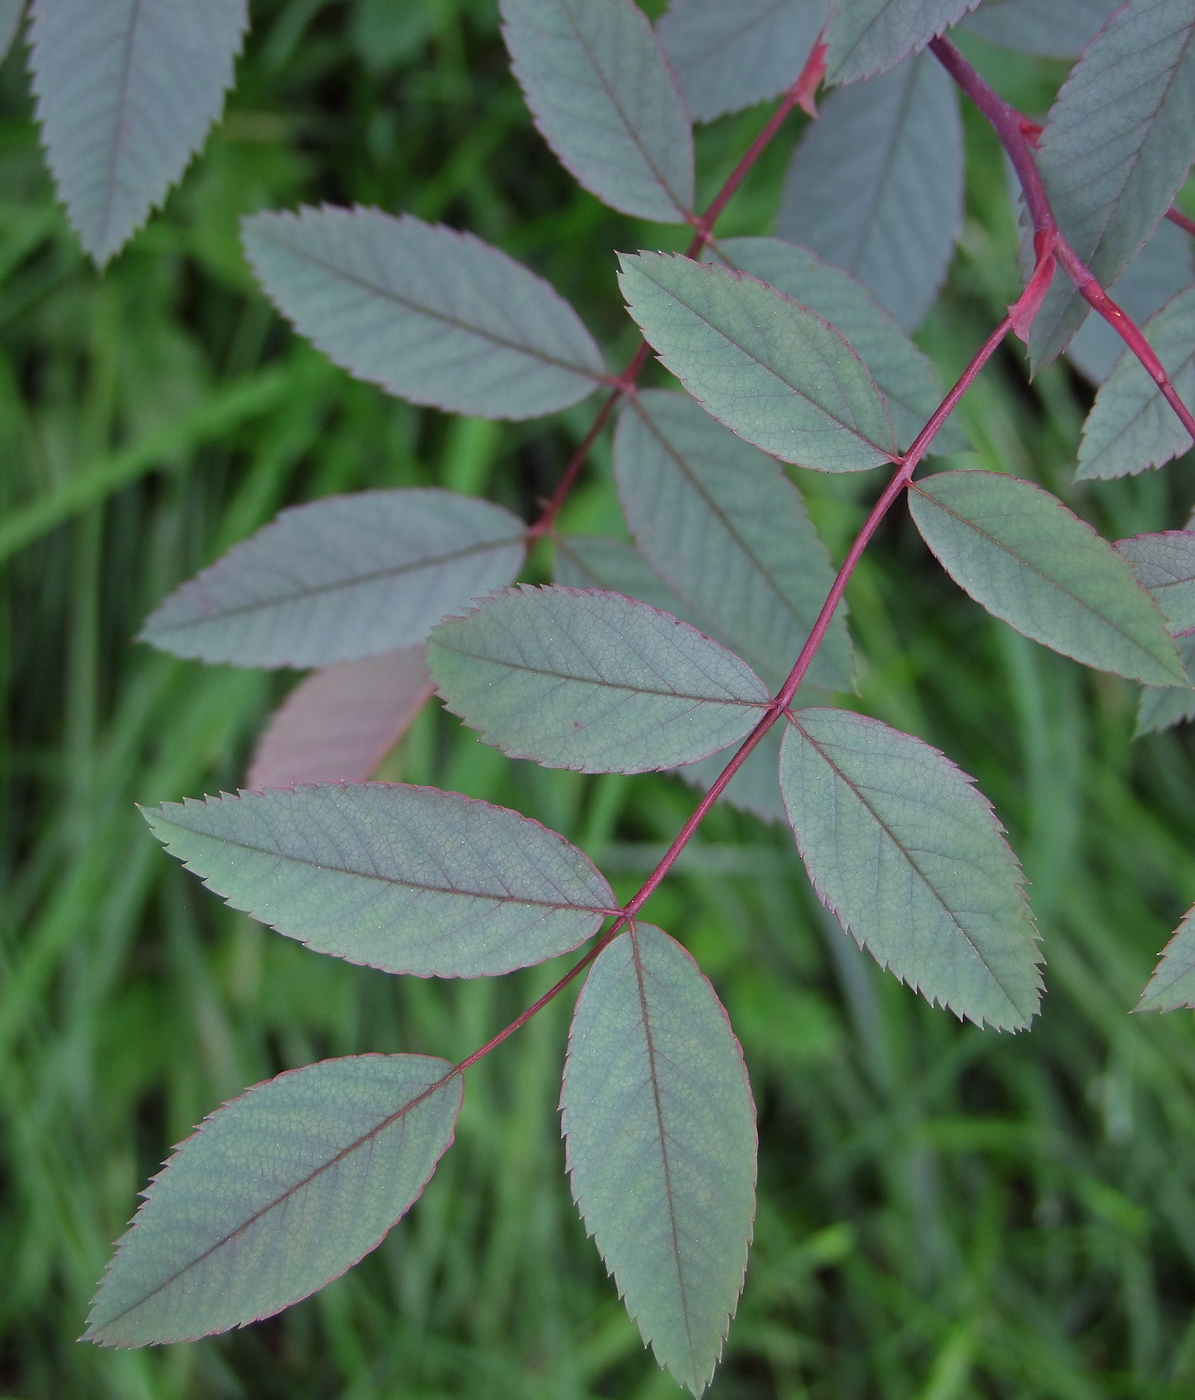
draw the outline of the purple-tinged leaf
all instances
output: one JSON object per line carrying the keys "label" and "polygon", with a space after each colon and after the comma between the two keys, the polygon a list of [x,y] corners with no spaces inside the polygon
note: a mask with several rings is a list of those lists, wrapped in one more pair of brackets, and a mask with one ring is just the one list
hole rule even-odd
{"label": "purple-tinged leaf", "polygon": [[[835,578],[829,555],[809,520],[801,496],[776,462],[720,425],[686,395],[650,389],[637,394],[622,411],[615,439],[614,460],[620,500],[639,549],[707,632],[735,648],[773,692],[779,690],[811,630]],[[813,662],[808,680],[827,691],[852,689],[853,661],[844,615],[839,614]]]}
{"label": "purple-tinged leaf", "polygon": [[962,127],[957,96],[949,77],[933,57],[926,53],[875,81],[831,93],[821,107],[820,119],[805,130],[786,177],[776,230],[782,237],[807,247],[864,283],[907,331],[921,322],[947,274],[962,216],[963,170]]}
{"label": "purple-tinged leaf", "polygon": [[796,81],[823,26],[827,11],[827,0],[738,0],[731,6],[724,0],[674,0],[656,28],[678,80],[692,118],[705,123],[722,115],[778,96]]}
{"label": "purple-tinged leaf", "polygon": [[720,1001],[688,952],[652,925],[638,924],[612,942],[597,958],[579,998],[570,1034],[561,1103],[573,1196],[632,1317],[658,1358],[697,1397],[712,1378],[742,1286],[753,1222],[757,1143],[754,1106],[742,1054]]}
{"label": "purple-tinged leaf", "polygon": [[361,782],[369,778],[388,751],[397,743],[435,690],[424,662],[424,649],[421,645],[319,670],[300,683],[273,716],[257,747],[245,785],[251,789],[287,787],[318,782]]}
{"label": "purple-tinged leaf", "polygon": [[291,213],[261,213],[243,223],[245,252],[266,293],[297,330],[348,372],[413,402],[483,418],[524,419],[545,415],[579,402],[595,389],[605,371],[601,353],[571,306],[544,280],[502,252],[465,233],[368,208],[344,209],[324,206]]}
{"label": "purple-tinged leaf", "polygon": [[1032,483],[996,473],[969,470],[943,473],[912,484],[909,495],[910,509],[922,537],[956,583],[994,615],[1024,635],[1085,664],[1149,684],[1182,684],[1185,679],[1177,649],[1160,610],[1136,579],[1129,561],[1053,496]]}
{"label": "purple-tinged leaf", "polygon": [[[745,272],[810,308],[839,330],[866,365],[889,410],[898,443],[906,450],[945,396],[932,361],[905,335],[889,311],[880,306],[871,292],[847,272],[824,261],[808,249],[780,239],[745,237],[722,240],[715,246],[716,256],[735,270]],[[950,418],[935,438],[931,450],[942,454],[965,451],[969,445],[964,431]]]}
{"label": "purple-tinged leaf", "polygon": [[541,825],[510,810],[435,789],[380,783],[319,785],[165,804],[145,812],[148,824],[167,849],[229,903],[315,950],[393,973],[469,977],[504,973],[570,951],[595,933],[616,902],[607,883],[584,854]]}
{"label": "purple-tinged leaf", "polygon": [[827,80],[834,85],[851,84],[887,71],[906,58],[919,52],[936,36],[942,33],[978,4],[980,0],[831,0],[830,17],[827,29]]}
{"label": "purple-tinged leaf", "polygon": [[[1134,739],[1151,732],[1156,732],[1195,718],[1195,690],[1189,678],[1186,684],[1166,687],[1147,686],[1143,688],[1139,703]],[[1180,656],[1187,678],[1195,676],[1195,633],[1177,638]]]}
{"label": "purple-tinged leaf", "polygon": [[1037,1009],[1041,987],[1035,927],[1024,895],[1023,876],[992,809],[967,776],[936,749],[875,720],[841,710],[805,709],[791,715],[782,746],[779,781],[797,844],[818,895],[844,926],[882,965],[926,997],[979,1024],[1014,1030],[1028,1025]]}
{"label": "purple-tinged leaf", "polygon": [[102,267],[123,246],[186,168],[220,114],[249,19],[247,0],[206,0],[202,5],[180,0],[36,0],[31,9],[30,39],[33,83],[42,135],[58,192],[86,251]]}
{"label": "purple-tinged leaf", "polygon": [[85,1338],[103,1345],[134,1346],[196,1339],[272,1315],[323,1287],[371,1251],[417,1199],[452,1140],[464,1088],[446,1060],[416,1055],[365,1055],[323,1062],[287,1072],[253,1087],[212,1114],[182,1143],[151,1185],[95,1296]]}
{"label": "purple-tinged leaf", "polygon": [[[1083,430],[1077,475],[1079,479],[1117,477],[1160,466],[1191,448],[1192,439],[1135,355],[1125,350],[1100,390]],[[1186,404],[1195,404],[1195,286],[1181,293],[1146,323],[1144,333],[1170,376],[1173,387]]]}
{"label": "purple-tinged leaf", "polygon": [[[1130,0],[1116,12],[1073,69],[1057,98],[1042,136],[1037,160],[1060,229],[1102,286],[1110,286],[1139,251],[1169,207],[1195,156],[1195,0]],[[1087,314],[1087,306],[1060,268],[1032,330],[1031,349],[1035,371],[1052,361],[1066,347]]]}
{"label": "purple-tinged leaf", "polygon": [[1123,0],[983,0],[979,7],[962,20],[962,27],[991,43],[1017,51],[1063,59],[1075,59]]}
{"label": "purple-tinged leaf", "polygon": [[538,128],[562,163],[585,188],[611,207],[642,218],[664,222],[687,222],[694,200],[694,153],[688,113],[659,41],[642,11],[630,0],[501,0],[503,32],[515,72]]}
{"label": "purple-tinged leaf", "polygon": [[663,254],[621,255],[620,285],[632,315],[664,363],[708,412],[747,441],[785,461],[824,471],[857,471],[893,460],[897,449],[888,411],[863,362],[837,330],[807,308],[754,279],[716,265]]}
{"label": "purple-tinged leaf", "polygon": [[[1157,312],[1172,298],[1195,282],[1191,237],[1171,221],[1162,219],[1142,249],[1108,291],[1114,302],[1139,326]],[[1067,359],[1097,386],[1105,382],[1125,348],[1125,342],[1104,319],[1093,311],[1089,313],[1067,348]]]}
{"label": "purple-tinged leaf", "polygon": [[1140,535],[1119,541],[1115,546],[1116,550],[1132,564],[1139,582],[1153,597],[1165,616],[1173,633],[1195,632],[1195,531],[1170,531],[1162,533]]}
{"label": "purple-tinged leaf", "polygon": [[1195,909],[1191,909],[1187,914],[1160,956],[1160,960],[1135,1010],[1140,1011],[1149,1010],[1163,1012],[1184,1008],[1195,1008]]}
{"label": "purple-tinged leaf", "polygon": [[140,638],[179,656],[257,667],[310,667],[357,659],[424,642],[434,623],[475,597],[512,581],[523,563],[525,526],[516,516],[485,500],[433,489],[399,489],[328,498],[290,509],[167,598],[146,622]]}
{"label": "purple-tinged leaf", "polygon": [[617,594],[564,588],[523,586],[486,600],[462,618],[448,618],[437,627],[429,641],[428,664],[448,707],[492,744],[513,757],[531,758],[547,766],[591,772],[642,772],[691,763],[741,740],[762,716],[771,696],[762,682],[740,658],[671,615]]}

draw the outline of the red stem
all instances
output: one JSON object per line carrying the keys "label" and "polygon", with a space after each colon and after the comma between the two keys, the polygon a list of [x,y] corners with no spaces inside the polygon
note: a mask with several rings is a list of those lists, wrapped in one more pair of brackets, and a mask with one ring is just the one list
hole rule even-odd
{"label": "red stem", "polygon": [[1195,236],[1195,221],[1172,205],[1165,217],[1189,234]]}

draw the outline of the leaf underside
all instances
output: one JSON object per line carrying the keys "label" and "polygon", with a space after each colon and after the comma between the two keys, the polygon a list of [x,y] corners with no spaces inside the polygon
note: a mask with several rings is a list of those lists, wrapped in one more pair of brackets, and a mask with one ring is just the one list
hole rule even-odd
{"label": "leaf underside", "polygon": [[991,43],[1018,51],[1062,59],[1075,59],[1123,0],[984,0],[979,8],[963,19],[962,26]]}
{"label": "leaf underside", "polygon": [[[1153,0],[1121,6],[1076,64],[1058,96],[1042,136],[1036,159],[1060,229],[1102,286],[1112,285],[1167,211],[1195,156],[1195,0]],[[1065,348],[1087,314],[1087,306],[1060,268],[1031,331],[1031,359],[1036,373]]]}
{"label": "leaf underside", "polygon": [[245,252],[263,289],[298,331],[349,373],[414,402],[472,416],[502,419],[531,419],[575,404],[592,392],[605,371],[601,353],[571,306],[545,281],[501,251],[466,233],[369,208],[344,209],[303,207],[297,214],[266,212],[243,221]]}
{"label": "leaf underside", "polygon": [[693,762],[741,740],[760,719],[771,694],[749,667],[729,651],[671,615],[613,593],[525,585],[485,601],[463,618],[448,618],[431,634],[428,663],[447,706],[490,743],[512,756],[587,772],[642,772]]}
{"label": "leaf underside", "polygon": [[620,284],[631,314],[664,363],[708,412],[747,441],[782,460],[823,471],[858,471],[892,460],[897,449],[887,409],[862,361],[839,333],[816,314],[772,288],[722,267],[669,254],[620,255]]}
{"label": "leaf underside", "polygon": [[25,0],[0,0],[0,60],[7,56],[18,33],[25,10]]}
{"label": "leaf underside", "polygon": [[318,785],[166,804],[144,815],[167,849],[233,905],[311,948],[392,973],[467,977],[501,974],[570,951],[594,933],[616,902],[606,881],[582,852],[539,824],[512,811],[436,789],[373,783]]}
{"label": "leaf underside", "polygon": [[1036,1012],[1041,988],[1035,930],[1024,894],[1022,873],[989,803],[945,756],[921,741],[868,718],[841,710],[805,709],[791,716],[781,747],[780,786],[799,849],[819,897],[877,961],[930,1000],[944,1004],[960,1016],[1001,1029],[1022,1029]]}
{"label": "leaf underside", "polygon": [[978,4],[980,0],[831,0],[831,12],[827,32],[827,81],[838,85],[854,83],[887,71],[909,56],[918,52]]}
{"label": "leaf underside", "polygon": [[776,231],[784,238],[805,246],[864,283],[907,331],[916,328],[932,304],[949,268],[963,212],[963,136],[958,100],[951,80],[932,55],[924,54],[876,80],[832,92],[822,105],[819,120],[806,129],[786,176]]}
{"label": "leaf underside", "polygon": [[[1134,737],[1139,737],[1147,733],[1160,731],[1185,721],[1195,719],[1195,692],[1189,678],[1186,684],[1166,687],[1145,686],[1141,694]],[[1195,676],[1195,634],[1178,638],[1179,652],[1187,678]]]}
{"label": "leaf underside", "polygon": [[1117,542],[1115,549],[1132,564],[1139,582],[1151,595],[1165,616],[1171,631],[1175,633],[1195,631],[1195,531],[1171,531],[1161,533],[1140,535]]}
{"label": "leaf underside", "polygon": [[439,490],[411,488],[331,497],[290,509],[167,598],[145,624],[140,638],[176,655],[255,667],[324,666],[422,643],[438,619],[488,590],[509,584],[523,563],[525,526],[515,515],[487,501]]}
{"label": "leaf underside", "polygon": [[201,5],[179,0],[36,0],[31,13],[33,87],[48,161],[62,201],[86,251],[102,267],[120,249],[177,180],[219,116],[249,20],[246,0],[207,0]]}
{"label": "leaf underside", "polygon": [[692,134],[685,106],[658,39],[642,11],[630,0],[502,0],[503,32],[515,72],[537,126],[561,162],[580,183],[608,205],[630,215],[663,222],[685,222],[694,204],[694,160]]}
{"label": "leaf underside", "polygon": [[1195,1008],[1195,909],[1191,909],[1161,954],[1161,958],[1135,1010],[1149,1010],[1163,1012],[1183,1008]]}
{"label": "leaf underside", "polygon": [[743,1281],[754,1212],[756,1137],[754,1106],[741,1053],[721,1003],[689,954],[658,928],[639,923],[605,949],[594,964],[578,1001],[570,1035],[561,1102],[572,1193],[629,1310],[660,1362],[698,1397],[710,1382]]}
{"label": "leaf underside", "polygon": [[1149,684],[1183,684],[1184,677],[1174,641],[1168,633],[1163,615],[1135,578],[1131,564],[1058,500],[1033,483],[995,473],[968,470],[943,473],[914,484],[909,493],[910,512],[926,543],[956,583],[985,608],[1024,635],[1085,664]]}
{"label": "leaf underside", "polygon": [[313,1064],[255,1086],[208,1117],[180,1147],[154,1180],[95,1297],[85,1338],[104,1345],[133,1346],[195,1339],[269,1316],[320,1289],[372,1250],[418,1197],[452,1138],[463,1095],[459,1076],[433,1089],[452,1068],[447,1061],[416,1055],[366,1055]]}

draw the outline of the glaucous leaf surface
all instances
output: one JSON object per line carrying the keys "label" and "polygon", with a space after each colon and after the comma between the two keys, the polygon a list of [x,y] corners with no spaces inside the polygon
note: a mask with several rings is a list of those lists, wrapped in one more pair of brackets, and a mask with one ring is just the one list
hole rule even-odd
{"label": "glaucous leaf surface", "polygon": [[360,782],[369,778],[390,749],[398,742],[435,689],[424,661],[424,648],[420,645],[316,671],[301,682],[272,717],[257,747],[245,784],[250,789],[278,788],[318,782]]}
{"label": "glaucous leaf surface", "polygon": [[[1108,291],[1115,303],[1139,326],[1163,307],[1168,300],[1195,283],[1191,236],[1170,221],[1163,218],[1138,254]],[[1067,359],[1096,385],[1104,383],[1125,348],[1125,343],[1112,327],[1096,312],[1089,312],[1067,348]]]}
{"label": "glaucous leaf surface", "polygon": [[561,585],[579,589],[595,589],[618,593],[674,615],[700,628],[698,618],[686,610],[684,601],[656,574],[633,543],[624,539],[571,535],[558,536],[554,568],[554,581]]}
{"label": "glaucous leaf surface", "polygon": [[[1139,703],[1134,737],[1162,730],[1195,718],[1195,691],[1188,680],[1187,684],[1161,687],[1147,686],[1143,688]],[[1187,678],[1195,676],[1195,634],[1177,638],[1180,655]]]}
{"label": "glaucous leaf surface", "polygon": [[989,611],[1026,636],[1086,664],[1150,684],[1182,684],[1183,676],[1177,649],[1160,610],[1136,580],[1130,563],[1057,499],[1031,482],[984,471],[949,471],[912,484],[909,494],[910,511],[925,541],[955,582]]}
{"label": "glaucous leaf surface", "polygon": [[698,122],[708,122],[722,115],[780,95],[797,80],[826,19],[827,0],[737,0],[733,6],[722,0],[674,0],[656,28],[679,83],[691,116]]}
{"label": "glaucous leaf surface", "polygon": [[91,258],[102,267],[124,244],[181,175],[221,111],[249,20],[246,0],[206,0],[201,6],[189,0],[35,0],[31,12],[33,86],[48,162],[71,223]]}
{"label": "glaucous leaf surface", "polygon": [[978,4],[980,0],[832,0],[827,31],[827,81],[836,85],[851,84],[887,71],[909,56],[918,52]]}
{"label": "glaucous leaf surface", "polygon": [[17,35],[25,9],[25,0],[0,0],[0,60],[7,55]]}
{"label": "glaucous leaf surface", "polygon": [[765,685],[738,657],[674,616],[616,594],[564,588],[522,586],[485,601],[462,618],[448,618],[431,634],[428,656],[430,669],[449,708],[492,744],[512,756],[586,772],[641,772],[693,762],[741,740],[758,721],[771,696]]}
{"label": "glaucous leaf surface", "polygon": [[547,282],[504,253],[467,233],[370,208],[323,207],[257,214],[243,222],[243,240],[248,260],[268,296],[300,333],[349,373],[414,402],[472,416],[503,419],[531,419],[576,404],[594,390],[605,370],[601,353],[571,306]]}
{"label": "glaucous leaf surface", "polygon": [[[1073,69],[1054,104],[1041,139],[1037,162],[1061,230],[1101,285],[1111,286],[1145,242],[1170,205],[1195,156],[1195,0],[1133,0],[1119,8]],[[1035,370],[1047,364],[1066,347],[1087,313],[1087,306],[1060,268],[1032,328],[1031,353]]]}
{"label": "glaucous leaf surface", "polygon": [[[1191,448],[1192,439],[1134,354],[1126,350],[1101,388],[1085,424],[1079,454],[1077,478],[1108,478],[1137,473],[1161,465]],[[1143,326],[1144,334],[1172,379],[1173,387],[1186,404],[1195,403],[1195,286],[1179,294]]]}
{"label": "glaucous leaf surface", "polygon": [[1155,970],[1135,1010],[1151,1010],[1163,1012],[1183,1008],[1195,1008],[1195,909],[1191,909],[1187,914],[1161,955],[1161,960]]}
{"label": "glaucous leaf surface", "polygon": [[826,471],[859,471],[892,460],[897,448],[886,406],[863,363],[839,332],[814,313],[774,289],[729,269],[675,255],[643,253],[621,256],[620,284],[630,312],[666,367],[675,374],[705,409],[743,438],[784,461]]}
{"label": "glaucous leaf surface", "polygon": [[[776,238],[741,237],[722,240],[716,246],[716,255],[731,268],[750,274],[810,308],[838,329],[865,363],[888,408],[898,444],[906,451],[941,401],[945,394],[932,362],[902,331],[890,313],[878,304],[872,293],[852,276],[818,257],[807,248]],[[969,444],[963,431],[951,418],[935,438],[933,450],[941,454],[966,450]]]}
{"label": "glaucous leaf surface", "polygon": [[757,1143],[754,1106],[742,1055],[722,1004],[690,955],[660,929],[641,923],[614,940],[596,960],[578,1000],[569,1039],[561,1105],[573,1196],[629,1311],[660,1362],[697,1396],[711,1380],[742,1285],[753,1222]]}
{"label": "glaucous leaf surface", "polygon": [[1195,531],[1170,531],[1154,534],[1144,534],[1119,541],[1114,548],[1133,565],[1138,581],[1153,597],[1165,616],[1172,631],[1178,633],[1195,631]]}
{"label": "glaucous leaf surface", "polygon": [[452,1067],[446,1060],[416,1055],[365,1055],[326,1061],[284,1073],[245,1092],[208,1117],[176,1151],[150,1187],[103,1280],[92,1307],[86,1339],[105,1345],[133,1346],[195,1339],[272,1315],[323,1287],[376,1247],[422,1191],[452,1139],[464,1092],[460,1076],[436,1087]]}
{"label": "glaucous leaf surface", "polygon": [[[808,518],[802,498],[774,458],[747,444],[716,422],[689,397],[660,389],[638,393],[622,410],[615,438],[614,462],[619,494],[628,524],[642,553],[709,632],[733,647],[773,692],[778,691],[805,642],[835,579],[829,555]],[[810,669],[809,682],[829,691],[853,688],[853,660],[844,616],[838,616]]]}
{"label": "glaucous leaf surface", "polygon": [[819,120],[807,127],[786,176],[776,230],[782,237],[805,246],[864,283],[907,331],[919,325],[945,279],[962,219],[963,167],[962,127],[957,96],[948,75],[930,54],[923,54],[873,82],[832,92],[821,105]]}
{"label": "glaucous leaf surface", "polygon": [[[773,726],[747,758],[731,780],[719,800],[770,823],[781,822],[787,819],[777,780],[777,769],[780,747],[779,726]],[[729,759],[729,754],[717,754],[676,771],[682,780],[705,793],[720,775]],[[802,687],[797,696],[798,701],[810,702],[815,698],[822,698],[814,689]]]}
{"label": "glaucous leaf surface", "polygon": [[962,27],[990,42],[1013,50],[1062,59],[1075,59],[1123,0],[983,0],[979,7],[962,20]]}
{"label": "glaucous leaf surface", "polygon": [[140,638],[179,656],[257,667],[322,666],[421,643],[439,618],[489,590],[509,583],[520,569],[525,554],[523,522],[502,508],[481,499],[434,489],[411,488],[331,497],[283,511],[276,519],[174,593],[148,618]]}
{"label": "glaucous leaf surface", "polygon": [[315,950],[394,973],[466,977],[501,974],[570,951],[594,933],[616,902],[607,883],[584,854],[541,825],[510,810],[435,789],[382,783],[317,785],[166,804],[144,815],[166,848],[230,904]]}
{"label": "glaucous leaf surface", "polygon": [[611,207],[642,218],[665,222],[685,222],[692,210],[694,195],[694,153],[688,113],[659,41],[642,11],[630,0],[501,0],[503,31],[513,68],[539,130],[564,166],[586,188]]}
{"label": "glaucous leaf surface", "polygon": [[960,1016],[1004,1030],[1025,1027],[1036,1012],[1041,990],[1035,929],[1024,894],[1022,873],[991,807],[966,776],[937,749],[870,718],[841,710],[803,709],[791,715],[781,747],[780,786],[799,849],[819,898],[878,962],[930,1000],[944,1004]]}

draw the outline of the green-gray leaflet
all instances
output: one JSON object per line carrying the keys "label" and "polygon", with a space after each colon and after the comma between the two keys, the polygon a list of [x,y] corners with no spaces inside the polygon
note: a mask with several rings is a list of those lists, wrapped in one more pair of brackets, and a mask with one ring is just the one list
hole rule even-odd
{"label": "green-gray leaflet", "polygon": [[722,267],[670,254],[621,255],[620,284],[630,312],[662,360],[707,411],[744,439],[787,462],[825,471],[857,471],[892,460],[897,449],[887,408],[862,361],[839,332],[814,313],[770,287]]}
{"label": "green-gray leaflet", "polygon": [[691,129],[683,100],[659,42],[643,12],[630,0],[501,0],[503,31],[515,73],[539,129],[563,164],[581,184],[613,208],[639,217],[666,222],[685,222],[693,207],[694,161]]}
{"label": "green-gray leaflet", "polygon": [[[1049,115],[1036,159],[1060,229],[1102,286],[1110,286],[1141,247],[1171,203],[1195,156],[1195,0],[1130,0],[1116,12],[1073,69]],[[1087,306],[1060,268],[1032,328],[1032,361],[1036,372],[1063,350],[1087,314]]]}
{"label": "green-gray leaflet", "polygon": [[[1084,428],[1079,454],[1078,478],[1112,478],[1159,466],[1192,447],[1191,437],[1135,355],[1125,350],[1100,390]],[[1166,369],[1179,396],[1187,405],[1195,403],[1195,287],[1188,287],[1145,323],[1144,334]]]}
{"label": "green-gray leaflet", "polygon": [[245,0],[50,0],[34,0],[30,29],[34,91],[48,160],[72,224],[92,259],[102,267],[122,246],[181,175],[221,111],[249,18]]}
{"label": "green-gray leaflet", "polygon": [[966,776],[935,748],[874,720],[842,710],[804,709],[790,716],[782,745],[779,780],[796,841],[818,895],[880,964],[927,997],[978,1023],[1011,1030],[1026,1026],[1036,1011],[1040,994],[1039,956],[1019,865],[989,804]]}
{"label": "green-gray leaflet", "polygon": [[827,82],[839,85],[853,83],[886,71],[908,56],[917,52],[978,4],[980,0],[831,0],[830,18],[826,33],[827,53]]}
{"label": "green-gray leaflet", "polygon": [[331,497],[288,510],[167,598],[146,622],[140,638],[177,655],[248,666],[321,666],[421,643],[437,620],[488,590],[511,582],[523,563],[525,526],[515,515],[483,499],[432,489],[410,488]]}
{"label": "green-gray leaflet", "polygon": [[571,306],[547,282],[504,253],[467,233],[369,208],[342,209],[327,206],[290,213],[265,212],[243,221],[243,239],[248,259],[268,296],[299,332],[350,373],[416,403],[484,418],[523,419],[545,415],[578,402],[593,391],[605,370],[601,352]]}
{"label": "green-gray leaflet", "polygon": [[1135,1010],[1165,1011],[1195,1007],[1195,909],[1191,909],[1187,914],[1162,953],[1161,959]]}
{"label": "green-gray leaflet", "polygon": [[747,665],[716,642],[668,614],[616,594],[567,588],[522,586],[486,600],[463,618],[447,618],[429,639],[428,664],[448,707],[492,744],[512,756],[587,772],[643,772],[693,762],[741,740],[762,716],[771,694]]}
{"label": "green-gray leaflet", "polygon": [[18,32],[25,9],[25,0],[0,0],[0,60],[7,55]]}
{"label": "green-gray leaflet", "polygon": [[1075,59],[1123,0],[983,0],[979,7],[962,20],[962,27],[993,43],[1019,51],[1066,59]]}
{"label": "green-gray leaflet", "polygon": [[316,785],[166,804],[144,815],[167,849],[234,906],[316,950],[395,973],[469,977],[504,973],[570,951],[594,933],[616,902],[607,883],[584,854],[541,825],[510,810],[431,788],[372,783]]}
{"label": "green-gray leaflet", "polygon": [[[943,390],[932,361],[918,348],[864,285],[832,262],[825,262],[807,248],[776,238],[741,237],[722,240],[715,246],[716,255],[736,270],[748,273],[805,305],[838,329],[865,363],[888,408],[898,444],[906,450],[943,399]],[[969,444],[965,433],[951,417],[934,438],[930,451],[943,454],[966,450]]]}
{"label": "green-gray leaflet", "polygon": [[255,1086],[211,1115],[185,1140],[152,1183],[128,1233],[123,1237],[93,1303],[86,1338],[106,1345],[131,1346],[193,1339],[269,1316],[325,1286],[376,1246],[418,1197],[451,1141],[464,1090],[459,1075],[434,1088],[452,1068],[446,1060],[416,1055],[365,1055],[309,1065]]}
{"label": "green-gray leaflet", "polygon": [[822,105],[819,120],[806,128],[788,169],[776,232],[850,272],[867,286],[906,331],[914,329],[924,317],[946,275],[962,218],[963,146],[959,101],[951,80],[931,54],[923,54],[871,82],[832,91]]}
{"label": "green-gray leaflet", "polygon": [[756,1138],[754,1106],[741,1053],[719,999],[689,954],[658,928],[640,923],[614,940],[596,960],[580,996],[571,1028],[561,1103],[573,1195],[630,1312],[661,1362],[698,1397],[711,1379],[743,1281],[754,1212]]}
{"label": "green-gray leaflet", "polygon": [[1174,633],[1195,631],[1195,531],[1169,531],[1160,533],[1139,535],[1117,542],[1115,549],[1133,565],[1138,580],[1157,602]]}
{"label": "green-gray leaflet", "polygon": [[[775,460],[730,433],[684,394],[649,389],[636,395],[622,411],[615,439],[615,473],[626,518],[640,550],[710,634],[732,647],[774,692],[778,691],[804,644],[833,583],[834,573],[827,551],[808,518],[802,498]],[[852,689],[853,661],[844,615],[838,615],[810,668],[809,682],[828,691]]]}
{"label": "green-gray leaflet", "polygon": [[[1185,684],[1165,687],[1145,686],[1141,692],[1134,737],[1165,729],[1181,722],[1195,718],[1195,691],[1189,678]],[[1178,638],[1179,651],[1187,678],[1195,676],[1195,634]]]}
{"label": "green-gray leaflet", "polygon": [[1091,666],[1154,685],[1182,684],[1184,677],[1177,650],[1160,611],[1134,577],[1131,565],[1059,500],[1032,483],[992,472],[969,470],[942,473],[913,484],[908,495],[911,513],[925,541],[955,582],[992,613],[1028,637]]}

